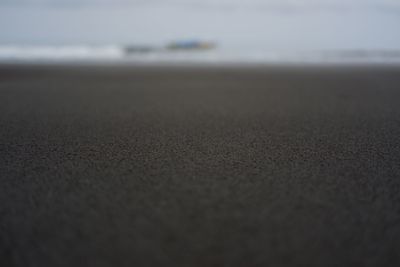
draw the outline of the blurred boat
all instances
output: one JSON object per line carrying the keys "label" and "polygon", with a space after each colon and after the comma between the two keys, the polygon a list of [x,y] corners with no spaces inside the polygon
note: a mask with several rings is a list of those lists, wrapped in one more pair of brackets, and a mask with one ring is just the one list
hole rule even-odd
{"label": "blurred boat", "polygon": [[216,47],[215,43],[209,42],[205,42],[193,40],[189,40],[187,41],[176,41],[171,43],[167,45],[166,49],[169,50],[210,50],[215,48]]}

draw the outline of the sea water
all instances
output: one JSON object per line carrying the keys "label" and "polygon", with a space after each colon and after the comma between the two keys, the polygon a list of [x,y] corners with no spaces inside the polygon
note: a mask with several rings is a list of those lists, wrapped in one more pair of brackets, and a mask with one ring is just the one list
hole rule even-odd
{"label": "sea water", "polygon": [[127,53],[124,46],[120,45],[101,45],[93,46],[89,45],[47,46],[34,46],[2,45],[0,48],[0,62],[116,62],[145,64],[148,63],[209,63],[213,64],[224,63],[253,63],[257,64],[270,63],[400,63],[400,51],[394,50],[300,50],[298,51],[288,50],[275,51],[261,48],[256,49],[243,47],[244,48],[217,47],[211,50],[173,51],[166,49],[155,49],[147,52]]}
{"label": "sea water", "polygon": [[[0,1],[0,62],[109,62],[146,63],[319,63],[400,63],[400,2],[393,0],[250,0],[245,1],[239,0],[189,0],[185,1],[173,0],[136,1],[130,0],[84,0],[80,1],[60,0],[31,0],[27,1]],[[215,49],[205,50],[167,50],[169,42],[190,40],[193,38],[200,41],[212,42],[217,45]],[[126,54],[126,46],[143,45],[153,48]]]}

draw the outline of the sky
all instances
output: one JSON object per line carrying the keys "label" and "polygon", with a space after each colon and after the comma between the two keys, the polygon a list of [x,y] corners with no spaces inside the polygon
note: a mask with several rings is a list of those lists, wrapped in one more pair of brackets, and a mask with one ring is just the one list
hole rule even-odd
{"label": "sky", "polygon": [[44,45],[111,44],[161,44],[178,39],[203,39],[217,42],[223,46],[254,47],[261,46],[270,49],[302,50],[307,49],[400,49],[400,0],[245,0],[90,0],[0,0],[0,44],[15,45]]}

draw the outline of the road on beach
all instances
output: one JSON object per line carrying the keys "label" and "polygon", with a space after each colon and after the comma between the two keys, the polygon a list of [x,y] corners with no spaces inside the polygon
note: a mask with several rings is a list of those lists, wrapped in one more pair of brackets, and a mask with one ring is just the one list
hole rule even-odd
{"label": "road on beach", "polygon": [[338,266],[400,266],[400,67],[381,66],[313,67],[270,67],[98,66],[2,65],[0,69],[0,266],[8,266]]}

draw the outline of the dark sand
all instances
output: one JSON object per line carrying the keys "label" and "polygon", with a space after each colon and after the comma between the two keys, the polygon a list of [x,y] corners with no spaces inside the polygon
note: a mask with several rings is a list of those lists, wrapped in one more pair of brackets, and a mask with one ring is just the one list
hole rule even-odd
{"label": "dark sand", "polygon": [[110,66],[97,67],[27,66],[1,66],[0,74],[0,266],[101,266],[202,266],[400,266],[400,67],[311,67],[185,68]]}

